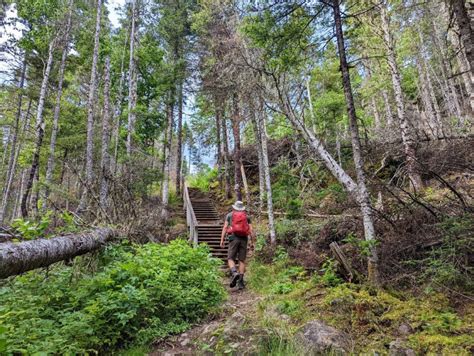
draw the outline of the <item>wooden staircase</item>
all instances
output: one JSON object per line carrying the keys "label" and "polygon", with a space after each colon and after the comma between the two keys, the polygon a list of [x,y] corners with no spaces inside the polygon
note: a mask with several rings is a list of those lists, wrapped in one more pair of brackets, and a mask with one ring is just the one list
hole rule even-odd
{"label": "wooden staircase", "polygon": [[184,197],[184,204],[186,211],[187,223],[190,230],[190,238],[195,244],[203,243],[207,243],[213,256],[220,259],[225,260],[227,259],[227,240],[224,248],[220,248],[220,241],[223,224],[209,196],[198,189],[194,188],[189,188],[185,186]]}

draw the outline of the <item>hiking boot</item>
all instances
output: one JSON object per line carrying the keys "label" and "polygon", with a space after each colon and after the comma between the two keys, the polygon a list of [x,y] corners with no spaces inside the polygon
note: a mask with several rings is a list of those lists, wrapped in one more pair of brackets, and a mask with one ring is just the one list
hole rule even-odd
{"label": "hiking boot", "polygon": [[232,278],[231,276],[230,288],[234,288],[239,280],[240,280],[240,275],[237,273],[233,273]]}
{"label": "hiking boot", "polygon": [[239,290],[243,290],[245,287],[244,279],[243,278],[243,274],[238,280],[238,288]]}

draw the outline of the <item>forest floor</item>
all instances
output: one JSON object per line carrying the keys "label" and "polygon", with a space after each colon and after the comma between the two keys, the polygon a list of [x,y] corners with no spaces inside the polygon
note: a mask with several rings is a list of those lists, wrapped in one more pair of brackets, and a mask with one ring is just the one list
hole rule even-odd
{"label": "forest floor", "polygon": [[258,301],[263,299],[247,288],[243,290],[232,289],[228,287],[228,279],[224,277],[223,282],[228,292],[228,299],[223,305],[220,311],[189,330],[181,334],[173,336],[155,346],[150,355],[157,356],[186,355],[224,353],[247,353],[253,350],[256,344],[256,336],[254,328],[257,324],[256,318]]}

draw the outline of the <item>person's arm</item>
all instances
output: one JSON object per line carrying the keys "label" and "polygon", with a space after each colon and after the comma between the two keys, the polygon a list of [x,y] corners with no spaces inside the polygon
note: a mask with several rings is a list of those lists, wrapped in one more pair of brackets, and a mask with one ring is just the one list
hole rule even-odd
{"label": "person's arm", "polygon": [[224,245],[224,240],[227,232],[228,224],[227,220],[226,220],[223,227],[221,235],[220,247],[223,248],[224,248],[225,244]]}

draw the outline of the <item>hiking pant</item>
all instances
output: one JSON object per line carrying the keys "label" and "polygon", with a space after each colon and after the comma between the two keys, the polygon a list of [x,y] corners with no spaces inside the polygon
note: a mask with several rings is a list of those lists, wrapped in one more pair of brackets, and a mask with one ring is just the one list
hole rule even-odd
{"label": "hiking pant", "polygon": [[245,262],[247,253],[247,248],[248,238],[246,237],[239,237],[235,236],[229,243],[228,251],[228,255],[227,259],[236,261],[237,258],[240,262]]}

